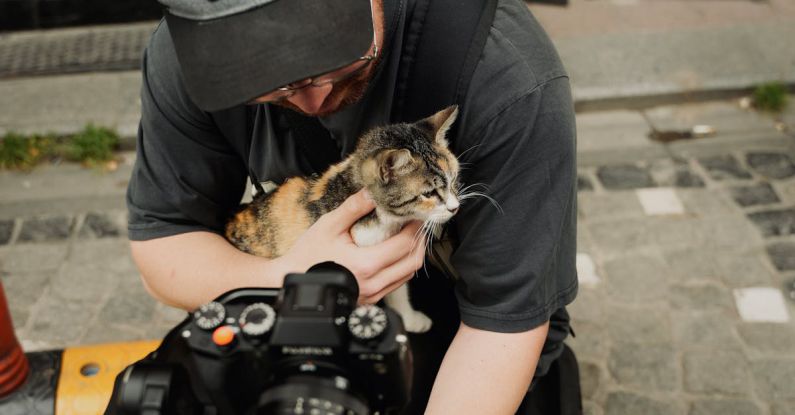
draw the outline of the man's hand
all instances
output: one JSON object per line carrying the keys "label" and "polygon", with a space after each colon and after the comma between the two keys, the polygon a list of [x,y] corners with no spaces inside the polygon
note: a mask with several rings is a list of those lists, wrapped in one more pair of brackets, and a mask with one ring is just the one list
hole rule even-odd
{"label": "man's hand", "polygon": [[357,247],[350,234],[350,229],[358,219],[372,211],[376,205],[366,196],[366,191],[362,190],[350,197],[336,209],[324,215],[299,238],[287,253],[277,260],[289,272],[304,272],[317,263],[328,261],[333,261],[344,266],[353,273],[359,283],[359,303],[375,303],[410,279],[416,270],[422,266],[426,246],[424,238],[418,238],[419,222],[412,222],[407,225],[397,234],[382,243],[367,247]]}

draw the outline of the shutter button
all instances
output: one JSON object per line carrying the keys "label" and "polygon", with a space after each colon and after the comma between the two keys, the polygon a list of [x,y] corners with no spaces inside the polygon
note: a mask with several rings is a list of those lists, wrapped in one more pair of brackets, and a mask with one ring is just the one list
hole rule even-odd
{"label": "shutter button", "polygon": [[234,329],[230,326],[223,326],[216,328],[212,335],[212,339],[215,344],[222,347],[231,345],[234,342],[236,333]]}

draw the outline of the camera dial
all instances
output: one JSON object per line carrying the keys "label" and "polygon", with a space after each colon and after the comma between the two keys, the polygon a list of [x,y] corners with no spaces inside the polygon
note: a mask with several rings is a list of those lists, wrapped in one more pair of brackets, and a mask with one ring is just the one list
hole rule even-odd
{"label": "camera dial", "polygon": [[251,336],[259,336],[265,334],[272,328],[276,318],[276,314],[273,308],[265,303],[259,302],[247,306],[241,313],[239,320],[240,327],[244,334]]}
{"label": "camera dial", "polygon": [[348,320],[348,326],[352,335],[358,339],[363,340],[368,340],[373,339],[381,335],[386,330],[388,319],[384,310],[378,306],[372,305],[362,305],[353,310]]}
{"label": "camera dial", "polygon": [[226,315],[225,308],[221,303],[215,301],[202,305],[199,309],[194,312],[194,318],[197,326],[205,330],[211,330],[219,326],[223,321]]}

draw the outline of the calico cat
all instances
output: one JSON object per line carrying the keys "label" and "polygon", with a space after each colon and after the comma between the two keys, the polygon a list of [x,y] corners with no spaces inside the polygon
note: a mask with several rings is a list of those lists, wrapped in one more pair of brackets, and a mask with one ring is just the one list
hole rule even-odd
{"label": "calico cat", "polygon": [[[448,221],[459,209],[458,181],[459,163],[449,149],[445,135],[457,116],[457,106],[451,106],[429,117],[410,124],[403,123],[390,125],[372,130],[361,137],[354,152],[321,175],[310,178],[292,177],[271,193],[258,195],[226,224],[225,236],[237,248],[248,253],[269,258],[282,256],[306,230],[324,214],[336,208],[347,198],[363,188],[367,189],[376,205],[374,211],[360,219],[351,229],[351,235],[357,246],[369,246],[381,242],[398,233],[406,223],[412,220],[423,221],[423,236],[427,237],[434,228]],[[400,314],[408,332],[424,332],[430,329],[431,321],[426,315],[413,309],[409,302],[407,286],[405,284],[385,297],[386,303]]]}

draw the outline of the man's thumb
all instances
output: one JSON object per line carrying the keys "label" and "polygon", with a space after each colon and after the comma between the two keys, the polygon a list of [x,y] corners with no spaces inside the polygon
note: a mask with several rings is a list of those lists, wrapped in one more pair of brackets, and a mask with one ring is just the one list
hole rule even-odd
{"label": "man's thumb", "polygon": [[336,230],[341,232],[346,231],[360,218],[373,210],[375,205],[368,192],[364,189],[347,198],[338,208],[328,214],[331,225]]}

